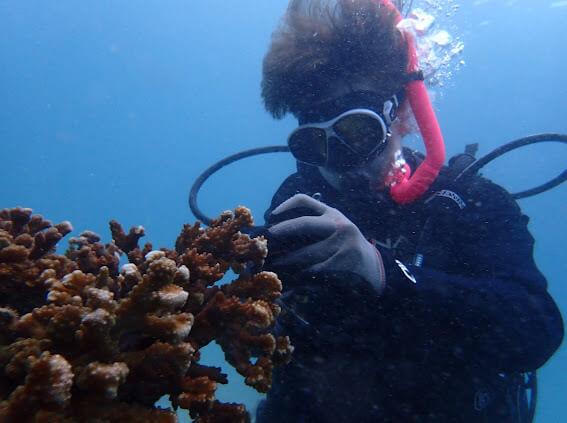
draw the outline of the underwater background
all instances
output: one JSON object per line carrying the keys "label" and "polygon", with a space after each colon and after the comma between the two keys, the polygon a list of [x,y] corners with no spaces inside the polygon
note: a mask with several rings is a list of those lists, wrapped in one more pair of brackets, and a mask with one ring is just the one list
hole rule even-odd
{"label": "underwater background", "polygon": [[[187,207],[188,190],[195,178],[213,162],[246,148],[284,143],[295,122],[290,118],[275,122],[263,109],[260,97],[261,63],[272,33],[286,7],[287,0],[176,0],[55,2],[0,0],[0,208],[23,205],[53,221],[71,220],[77,234],[88,228],[110,241],[108,221],[115,218],[125,226],[143,225],[153,246],[172,246],[183,223],[196,220]],[[465,62],[446,77],[443,86],[435,87],[435,104],[447,145],[448,157],[462,151],[467,143],[480,142],[480,156],[512,139],[540,132],[567,133],[567,58],[565,54],[567,1],[495,0],[439,1],[426,0],[413,2],[438,14],[438,22],[466,46],[457,60]],[[210,217],[241,204],[251,208],[259,224],[276,187],[295,167],[289,155],[275,154],[241,161],[219,172],[206,183],[199,198],[202,210]],[[536,260],[548,279],[550,292],[567,316],[567,184],[546,193],[519,202],[524,212],[531,217],[530,228],[536,239]],[[564,169],[567,155],[564,145],[549,144],[530,147],[508,155],[485,169],[484,174],[514,192],[543,183]],[[567,349],[565,345],[539,372],[538,423],[557,422],[567,418],[564,402],[567,390]],[[242,383],[242,379],[224,363],[219,349],[211,345],[205,352],[203,362],[223,366],[232,383],[219,389],[218,397],[223,401],[244,402],[252,411],[260,396]]]}

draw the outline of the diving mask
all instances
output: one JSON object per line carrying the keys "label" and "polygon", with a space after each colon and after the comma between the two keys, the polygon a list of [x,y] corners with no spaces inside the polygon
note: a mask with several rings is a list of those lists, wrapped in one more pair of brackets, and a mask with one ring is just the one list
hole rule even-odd
{"label": "diving mask", "polygon": [[311,165],[338,168],[343,168],[355,166],[371,157],[381,153],[385,149],[388,140],[391,135],[389,129],[395,119],[398,106],[398,97],[394,96],[383,104],[383,110],[379,113],[369,109],[351,109],[330,120],[319,123],[309,123],[300,126],[291,133],[288,139],[288,145],[291,152],[298,161]]}

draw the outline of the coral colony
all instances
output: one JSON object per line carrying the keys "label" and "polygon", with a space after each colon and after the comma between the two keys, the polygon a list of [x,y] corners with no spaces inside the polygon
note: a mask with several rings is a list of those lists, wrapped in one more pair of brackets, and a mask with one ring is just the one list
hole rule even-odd
{"label": "coral colony", "polygon": [[[25,208],[0,210],[0,422],[177,422],[175,411],[153,406],[162,396],[168,395],[174,407],[187,409],[196,422],[245,422],[250,419],[243,405],[220,403],[215,398],[216,384],[229,382],[220,369],[199,364],[201,348],[214,341],[223,349],[227,362],[243,375],[247,384],[261,392],[270,390],[273,366],[289,361],[292,350],[288,337],[275,337],[270,331],[281,309],[275,302],[281,293],[281,283],[275,274],[259,271],[267,254],[266,241],[243,234],[240,230],[253,224],[250,212],[244,207],[226,213],[204,230],[198,223],[184,226],[173,250],[165,249],[154,251],[150,243],[140,248],[137,241],[145,234],[142,227],[133,228],[127,233],[114,221],[110,223],[113,241],[105,245],[95,233],[85,232],[70,241],[65,256],[54,253],[57,243],[73,229],[68,221],[55,225]],[[221,286],[216,284],[230,268],[237,274],[236,280]],[[120,259],[125,254],[129,263],[120,267]]]}

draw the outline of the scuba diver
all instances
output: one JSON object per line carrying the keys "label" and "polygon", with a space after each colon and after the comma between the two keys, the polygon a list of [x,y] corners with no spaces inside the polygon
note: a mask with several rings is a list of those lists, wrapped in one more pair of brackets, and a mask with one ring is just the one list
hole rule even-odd
{"label": "scuba diver", "polygon": [[[443,169],[444,155],[442,137],[418,68],[412,40],[396,28],[401,16],[390,1],[362,0],[315,1],[292,0],[282,23],[275,33],[263,65],[262,95],[267,110],[278,119],[291,112],[300,124],[290,135],[287,143],[299,167],[278,189],[266,214],[269,255],[266,267],[278,273],[284,284],[284,311],[277,328],[291,337],[296,348],[291,364],[276,370],[273,387],[257,411],[257,422],[521,422],[525,415],[521,374],[541,367],[559,347],[564,333],[560,312],[546,289],[546,282],[533,260],[533,239],[527,228],[528,219],[504,189],[477,175],[455,179],[458,163]],[[426,157],[402,148],[401,143],[412,110],[426,144]]]}
{"label": "scuba diver", "polygon": [[[533,259],[534,240],[527,228],[528,220],[508,191],[476,173],[473,148],[444,165],[445,155],[442,135],[423,81],[412,36],[398,29],[402,14],[391,0],[291,0],[282,22],[274,34],[263,64],[262,95],[266,109],[277,119],[291,113],[300,124],[288,137],[288,148],[297,161],[297,172],[288,177],[276,192],[260,232],[267,237],[269,251],[265,268],[277,272],[283,283],[282,312],[275,329],[291,337],[295,350],[291,363],[275,370],[272,388],[257,409],[257,423],[298,422],[528,422],[533,418],[527,374],[541,367],[560,346],[563,336],[563,320]],[[414,117],[426,146],[426,155],[401,147]]]}

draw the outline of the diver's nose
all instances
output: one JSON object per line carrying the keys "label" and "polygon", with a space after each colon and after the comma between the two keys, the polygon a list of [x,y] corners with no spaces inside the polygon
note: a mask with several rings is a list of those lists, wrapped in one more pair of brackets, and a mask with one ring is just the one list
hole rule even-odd
{"label": "diver's nose", "polygon": [[340,172],[345,172],[351,170],[359,164],[360,159],[354,152],[341,142],[338,138],[331,136],[328,140],[328,158],[326,166],[329,170]]}

